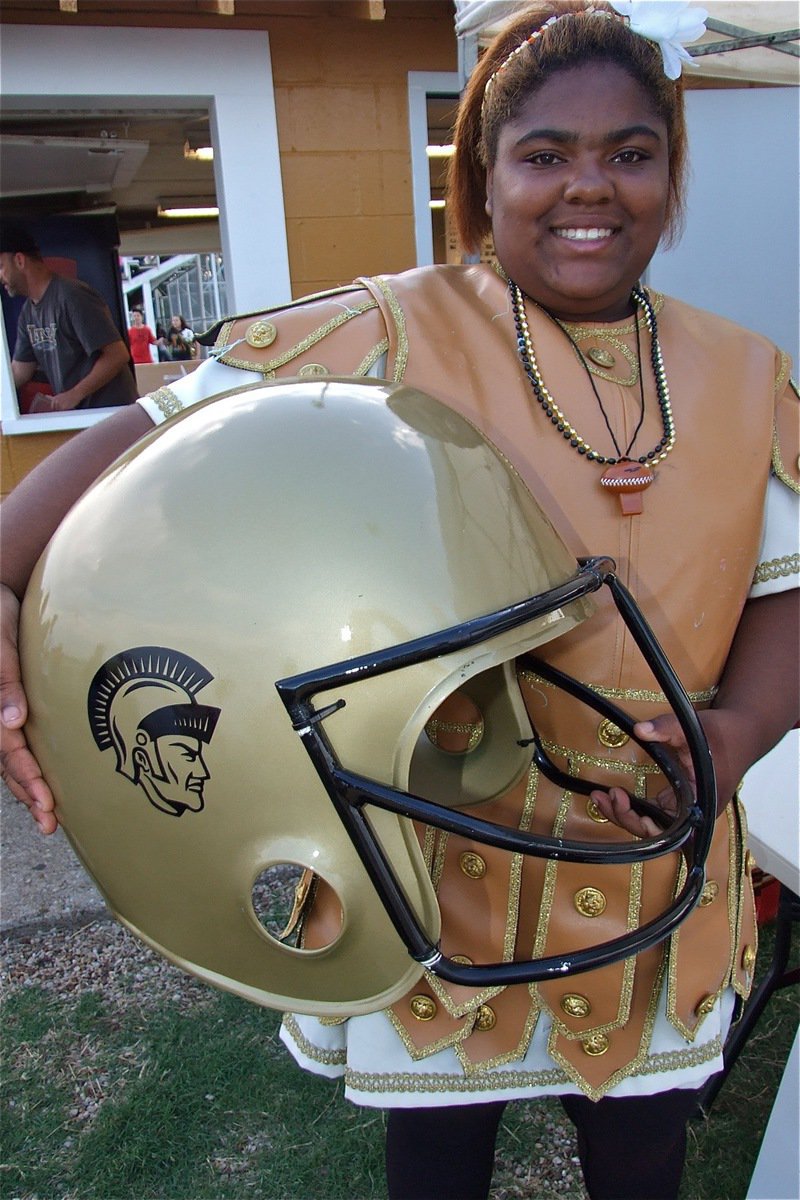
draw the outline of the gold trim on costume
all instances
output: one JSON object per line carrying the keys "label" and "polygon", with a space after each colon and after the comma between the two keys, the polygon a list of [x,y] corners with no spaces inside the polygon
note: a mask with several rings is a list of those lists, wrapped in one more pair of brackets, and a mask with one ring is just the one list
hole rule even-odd
{"label": "gold trim on costume", "polygon": [[262,317],[276,313],[281,313],[299,307],[305,307],[309,302],[333,297],[361,290],[353,283],[310,294],[269,308],[236,314],[234,317],[220,321],[213,348],[215,350],[223,349],[228,343],[228,337],[233,326],[238,320],[244,320],[250,317]]}
{"label": "gold trim on costume", "polygon": [[[460,1003],[455,1002],[447,989],[447,984],[432,973],[426,970],[425,977],[426,983],[436,995],[450,1017],[457,1019],[472,1016],[474,1022],[478,1008],[504,991],[506,985],[487,986],[479,991],[475,991],[467,1000]],[[429,1055],[435,1047],[426,1047],[424,1053]]]}
{"label": "gold trim on costume", "polygon": [[[616,1017],[606,1024],[590,1026],[579,1032],[573,1030],[566,1026],[554,1008],[547,1007],[552,1016],[554,1026],[558,1026],[561,1034],[569,1041],[580,1041],[591,1035],[609,1032],[623,1027],[629,1021],[636,966],[636,956],[632,955],[624,960],[620,998]],[[643,862],[632,863],[627,922],[627,932],[631,932],[638,927],[640,914],[643,876]]]}
{"label": "gold trim on costume", "polygon": [[435,844],[436,848],[431,873],[431,880],[434,888],[437,892],[445,865],[447,848],[449,837],[448,831],[437,830]]}
{"label": "gold trim on costume", "polygon": [[375,1093],[387,1091],[387,1085],[391,1085],[390,1091],[400,1094],[419,1092],[439,1094],[449,1092],[466,1094],[502,1088],[528,1088],[534,1086],[548,1086],[567,1082],[564,1073],[557,1068],[531,1072],[502,1072],[498,1074],[464,1077],[441,1072],[433,1074],[412,1072],[369,1074],[348,1069],[345,1073],[346,1086],[365,1093]]}
{"label": "gold trim on costume", "polygon": [[380,290],[387,302],[395,322],[398,346],[392,377],[394,382],[401,382],[407,365],[409,350],[409,346],[404,312],[400,303],[386,280],[378,276],[368,278],[365,282],[371,283]]}
{"label": "gold trim on costume", "polygon": [[637,798],[645,798],[646,776],[661,774],[660,769],[656,764],[628,762],[595,756],[550,741],[542,738],[542,745],[551,754],[557,754],[570,761],[570,770],[573,774],[575,769],[572,764],[579,763],[606,770],[636,776],[634,783]]}
{"label": "gold trim on costume", "polygon": [[596,1087],[591,1086],[572,1063],[558,1050],[556,1043],[559,1031],[554,1023],[548,1041],[548,1051],[555,1062],[560,1064],[570,1079],[593,1101],[597,1101],[619,1082],[637,1073],[648,1060],[648,1050],[656,1017],[664,970],[663,960],[657,972],[647,1009],[637,1053],[625,1064],[612,1073],[604,1082]]}
{"label": "gold trim on costume", "polygon": [[[549,929],[554,893],[556,885],[557,861],[549,858],[545,865],[539,915],[533,949],[531,957],[535,959],[543,957],[543,951]],[[552,837],[562,837],[574,793],[565,791],[553,824]],[[536,984],[529,984],[529,991],[536,1004],[544,1006],[544,1002],[540,996]]]}
{"label": "gold trim on costume", "polygon": [[217,355],[217,361],[227,365],[260,373],[265,379],[274,378],[275,371],[292,361],[346,323],[365,312],[378,307],[377,302],[371,298],[353,306],[349,306],[342,312],[331,318],[288,350],[265,363],[243,359],[226,354]]}
{"label": "gold trim on costume", "polygon": [[[693,1042],[698,1028],[702,1020],[702,1016],[694,1030],[689,1029],[682,1021],[677,1014],[677,972],[680,925],[673,932],[668,941],[667,961],[666,1014],[670,1023],[689,1043]],[[685,859],[681,857],[672,899],[678,894],[684,885],[688,872]]]}
{"label": "gold trim on costume", "polygon": [[[476,1094],[485,1091],[519,1090],[560,1085],[571,1082],[568,1073],[556,1067],[533,1071],[482,1071],[464,1077],[447,1073],[386,1072],[371,1074],[347,1068],[344,1073],[345,1085],[353,1090],[368,1093]],[[718,1034],[702,1046],[647,1055],[635,1069],[619,1071],[615,1083],[622,1079],[670,1072],[702,1065],[719,1057],[723,1048]],[[593,1099],[598,1098],[607,1088],[597,1089],[596,1097],[586,1088],[585,1081],[575,1079],[578,1088]]]}
{"label": "gold trim on costume", "polygon": [[283,1023],[300,1050],[310,1059],[323,1064],[335,1066],[346,1065],[346,1049],[334,1050],[326,1050],[311,1042],[302,1032],[294,1015],[288,1012],[283,1014]]}
{"label": "gold trim on costume", "polygon": [[[370,1073],[352,1070],[346,1064],[345,1051],[327,1051],[313,1044],[302,1034],[293,1015],[288,1013],[282,1017],[285,1027],[300,1049],[310,1060],[332,1066],[343,1066],[345,1085],[353,1090],[368,1093],[478,1094],[485,1091],[524,1090],[562,1085],[570,1081],[569,1073],[558,1067],[537,1070],[500,1071],[495,1068],[474,1069],[468,1076],[451,1073],[386,1072]],[[720,1056],[722,1047],[719,1034],[701,1046],[690,1046],[683,1049],[659,1052],[647,1056],[616,1073],[615,1084],[623,1078],[661,1074],[702,1065]],[[594,1099],[609,1088],[605,1086],[592,1095],[581,1078],[572,1081]]]}
{"label": "gold trim on costume", "polygon": [[533,1002],[530,1008],[518,1043],[513,1049],[480,1062],[476,1062],[468,1058],[461,1043],[455,1047],[455,1051],[467,1078],[482,1074],[513,1061],[520,1061],[526,1054],[539,1017],[539,1007]]}
{"label": "gold trim on costume", "polygon": [[[512,960],[515,952],[518,929],[522,874],[525,856],[521,854],[513,854],[512,859],[507,920],[503,955],[504,961]],[[536,764],[532,764],[529,770],[523,807],[518,826],[521,831],[529,832],[534,813],[539,781],[539,771]]]}
{"label": "gold trim on costume", "polygon": [[[737,792],[730,807],[732,821],[736,826],[738,834],[737,857],[737,872],[738,878],[736,936],[733,940],[730,973],[730,983],[734,990],[742,999],[747,1000],[752,990],[754,979],[753,972],[747,972],[748,978],[744,984],[740,983],[738,975],[739,952],[742,934],[742,923],[746,899],[752,912],[755,907],[755,898],[753,890],[752,873],[747,870],[747,856],[745,850],[747,843],[747,821],[746,810]],[[757,954],[759,942],[759,932],[757,919],[753,924],[752,936],[755,944],[753,948]]]}
{"label": "gold trim on costume", "polygon": [[[603,698],[617,700],[623,700],[646,701],[661,704],[666,704],[666,698],[663,692],[650,689],[626,689],[605,687],[595,684],[587,684],[591,691]],[[557,689],[558,685],[543,678],[527,668],[523,668],[518,674],[518,678],[523,680],[529,684]],[[701,691],[687,693],[694,704],[711,702],[719,689],[715,686]]]}
{"label": "gold trim on costume", "polygon": [[[800,572],[800,553],[796,553],[767,561],[758,564],[753,577],[753,583],[757,584],[780,578],[791,576]],[[800,488],[791,481],[792,488],[800,494]]]}
{"label": "gold trim on costume", "polygon": [[[788,354],[782,350],[779,350],[780,358],[780,366],[775,380],[774,391],[776,395],[781,391],[789,375],[790,365],[791,361]],[[795,382],[790,380],[791,385],[797,393],[797,386]]]}
{"label": "gold trim on costume", "polygon": [[389,347],[389,343],[388,338],[383,338],[368,353],[358,365],[353,373],[357,377],[367,376],[370,372],[372,368],[380,359],[384,355],[388,353]]}
{"label": "gold trim on costume", "polygon": [[[510,864],[506,924],[504,935],[502,961],[512,961],[516,947],[522,872],[525,855],[513,853]],[[430,972],[426,972],[426,980],[451,1017],[459,1018],[469,1013],[475,1013],[479,1006],[504,991],[506,986],[488,986],[482,989],[473,991],[468,999],[457,1002],[452,998],[446,983]],[[524,801],[518,827],[521,831],[527,831],[530,827],[534,812],[539,776],[538,768],[532,763],[528,776]],[[444,864],[444,843],[447,836],[445,832],[437,859],[438,873],[433,885],[438,889]],[[539,1009],[538,1001],[534,1001],[531,1015],[533,1019],[532,1032]]]}
{"label": "gold trim on costume", "polygon": [[464,1017],[461,1027],[431,1043],[420,1048],[415,1045],[402,1022],[390,1007],[385,1011],[394,1029],[411,1059],[416,1062],[442,1050],[453,1047],[470,1036],[475,1022],[475,1014],[471,1013]]}
{"label": "gold trim on costume", "polygon": [[[615,326],[611,332],[606,325],[591,326],[566,322],[558,322],[570,331],[573,338],[602,337],[610,332],[618,336],[636,333],[637,324],[640,332],[646,332],[648,328],[646,317],[637,311],[636,317],[623,325]],[[649,287],[645,289],[654,313],[658,316],[664,305],[665,295]]]}
{"label": "gold trim on costume", "polygon": [[[576,344],[588,339],[609,343],[623,357],[630,369],[628,377],[623,378],[613,373],[610,366],[605,368],[601,365],[595,365],[597,361],[591,357],[592,351],[581,351],[586,369],[593,375],[604,380],[622,387],[631,388],[638,385],[640,376],[637,358],[621,338],[617,330],[611,331],[572,329],[567,323],[559,321],[558,323]],[[646,328],[646,323],[641,317],[642,327]]]}
{"label": "gold trim on costume", "polygon": [[[800,485],[794,481],[787,471],[782,459],[779,442],[777,427],[775,424],[773,430],[772,453],[772,470],[777,479],[788,487],[796,494],[800,494]],[[792,380],[792,387],[796,392],[796,386]]]}
{"label": "gold trim on costume", "polygon": [[164,386],[149,394],[149,398],[166,418],[168,418],[183,410],[183,404],[175,393],[168,387]]}
{"label": "gold trim on costume", "polygon": [[433,876],[433,867],[437,830],[433,827],[427,825],[423,827],[424,831],[422,850],[425,865],[429,875]]}

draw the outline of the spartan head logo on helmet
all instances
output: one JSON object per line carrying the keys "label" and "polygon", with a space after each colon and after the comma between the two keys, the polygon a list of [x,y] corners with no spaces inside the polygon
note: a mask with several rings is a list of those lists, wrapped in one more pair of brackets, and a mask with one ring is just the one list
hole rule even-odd
{"label": "spartan head logo on helmet", "polygon": [[101,751],[114,747],[117,771],[143,790],[151,804],[168,815],[181,816],[187,809],[197,813],[204,808],[204,786],[210,775],[203,757],[203,748],[212,738],[221,710],[197,703],[195,695],[214,678],[199,662],[180,652],[161,647],[144,646],[126,650],[107,660],[94,676],[88,692],[88,718],[96,744]]}

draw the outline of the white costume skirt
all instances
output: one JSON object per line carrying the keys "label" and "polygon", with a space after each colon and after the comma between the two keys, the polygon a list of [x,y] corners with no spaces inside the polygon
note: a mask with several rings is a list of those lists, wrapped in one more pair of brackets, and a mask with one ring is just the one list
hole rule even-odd
{"label": "white costume skirt", "polygon": [[[301,1068],[332,1078],[344,1078],[346,1098],[359,1105],[384,1108],[427,1107],[532,1098],[550,1095],[581,1094],[581,1090],[547,1052],[550,1024],[549,1014],[542,1012],[525,1056],[517,1062],[466,1071],[452,1046],[417,1060],[412,1059],[385,1011],[334,1023],[323,1023],[315,1017],[286,1013],[281,1028],[281,1038]],[[604,1094],[615,1097],[647,1095],[677,1088],[699,1089],[706,1079],[723,1068],[722,1050],[733,1012],[734,994],[729,988],[699,1027],[694,1043],[688,1044],[667,1020],[660,1002],[647,1055]]]}

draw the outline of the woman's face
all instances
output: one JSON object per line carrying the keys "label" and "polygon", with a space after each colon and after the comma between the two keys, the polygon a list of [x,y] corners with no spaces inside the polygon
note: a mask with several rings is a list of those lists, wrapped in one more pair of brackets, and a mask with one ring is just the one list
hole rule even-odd
{"label": "woman's face", "polygon": [[669,167],[667,127],[654,111],[645,90],[623,69],[615,65],[595,63],[554,74],[500,131],[495,161],[487,173],[487,211],[491,218],[496,253],[504,269],[523,291],[562,319],[612,321],[630,314],[630,291],[654,253],[663,230],[668,201]]}
{"label": "woman's face", "polygon": [[171,316],[171,329],[180,331],[182,328],[182,318],[179,316]]}

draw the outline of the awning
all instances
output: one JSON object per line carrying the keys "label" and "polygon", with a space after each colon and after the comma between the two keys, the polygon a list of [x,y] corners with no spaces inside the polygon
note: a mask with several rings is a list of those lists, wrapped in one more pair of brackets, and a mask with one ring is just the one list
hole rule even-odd
{"label": "awning", "polygon": [[[800,82],[800,30],[798,26],[798,4],[793,0],[701,0],[700,6],[708,10],[707,32],[700,41],[686,48],[695,60],[697,70],[687,69],[685,78],[717,79],[742,83],[752,82],[798,86]],[[517,0],[455,0],[455,24],[457,37],[462,43],[477,42],[478,48],[487,45],[510,16],[525,6]]]}

